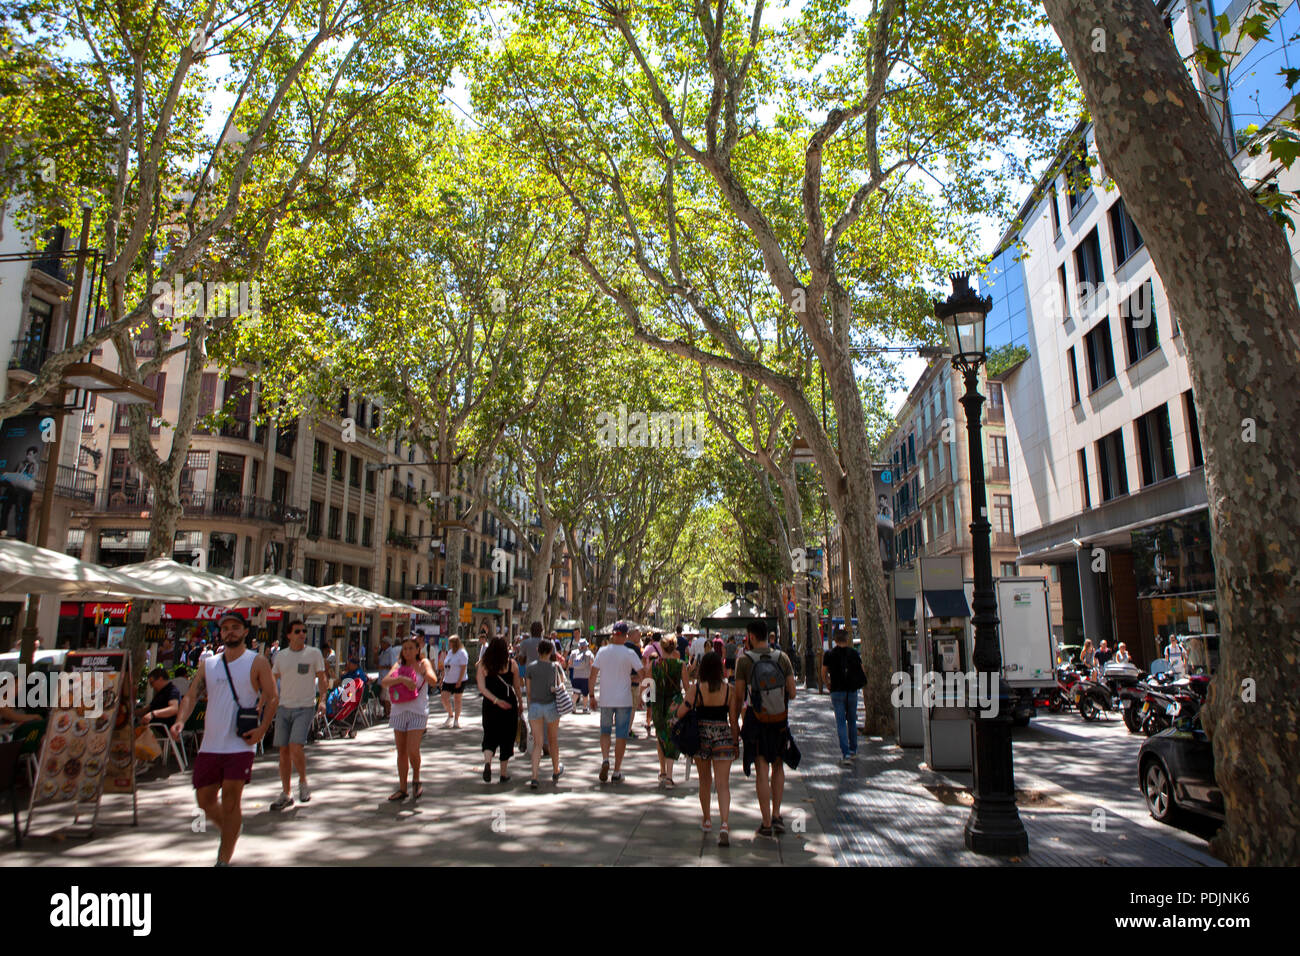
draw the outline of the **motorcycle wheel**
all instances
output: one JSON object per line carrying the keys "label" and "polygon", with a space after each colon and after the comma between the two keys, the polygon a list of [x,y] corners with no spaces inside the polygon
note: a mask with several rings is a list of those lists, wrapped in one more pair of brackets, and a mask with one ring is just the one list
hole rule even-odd
{"label": "motorcycle wheel", "polygon": [[1083,696],[1078,703],[1078,709],[1081,716],[1085,721],[1092,722],[1097,720],[1100,715],[1100,711],[1095,701],[1089,696]]}
{"label": "motorcycle wheel", "polygon": [[1139,733],[1142,729],[1142,723],[1138,709],[1132,702],[1129,705],[1122,708],[1123,714],[1123,719],[1126,727],[1130,733]]}

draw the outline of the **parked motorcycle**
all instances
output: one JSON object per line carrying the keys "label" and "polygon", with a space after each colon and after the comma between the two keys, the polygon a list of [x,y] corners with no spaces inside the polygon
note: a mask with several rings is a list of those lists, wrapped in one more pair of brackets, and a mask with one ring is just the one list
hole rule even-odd
{"label": "parked motorcycle", "polygon": [[1193,716],[1201,709],[1208,693],[1209,676],[1195,675],[1188,677],[1177,677],[1172,671],[1153,676],[1139,685],[1143,693],[1143,700],[1135,718],[1141,731],[1148,736],[1152,736],[1172,726],[1175,718],[1179,716]]}

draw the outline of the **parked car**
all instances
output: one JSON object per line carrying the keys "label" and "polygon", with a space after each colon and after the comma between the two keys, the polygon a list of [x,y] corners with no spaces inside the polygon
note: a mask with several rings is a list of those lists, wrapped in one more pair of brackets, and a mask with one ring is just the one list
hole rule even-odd
{"label": "parked car", "polygon": [[1149,811],[1156,820],[1163,823],[1174,823],[1182,813],[1187,812],[1219,820],[1224,818],[1223,795],[1215,780],[1213,751],[1198,714],[1177,717],[1173,726],[1147,739],[1138,753],[1138,781]]}

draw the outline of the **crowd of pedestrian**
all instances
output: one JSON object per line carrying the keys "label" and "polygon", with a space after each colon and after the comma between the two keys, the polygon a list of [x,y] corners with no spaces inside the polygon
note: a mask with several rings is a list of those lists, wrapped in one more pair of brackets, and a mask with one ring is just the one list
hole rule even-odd
{"label": "crowd of pedestrian", "polygon": [[[637,712],[644,712],[648,734],[655,740],[660,788],[673,790],[678,760],[696,768],[703,833],[714,833],[712,797],[716,792],[717,844],[730,845],[731,768],[740,759],[743,774],[753,777],[760,818],[756,836],[770,839],[786,831],[782,810],[785,766],[797,766],[799,755],[788,721],[789,704],[796,696],[795,668],[787,654],[770,643],[766,623],[753,621],[742,641],[703,638],[643,631],[622,620],[613,626],[608,642],[593,653],[587,638],[574,640],[567,655],[557,633],[546,635],[536,622],[516,645],[483,627],[473,677],[481,699],[483,783],[492,783],[494,759],[499,783],[510,781],[509,764],[517,749],[530,753],[529,789],[538,790],[546,758],[553,785],[565,774],[560,730],[564,714],[599,712],[600,763],[596,775],[601,786],[624,782],[624,763]],[[193,771],[199,805],[222,833],[217,864],[228,864],[240,829],[240,796],[250,777],[254,748],[274,725],[282,790],[270,809],[279,811],[293,805],[292,776],[298,775],[298,802],[311,800],[304,746],[317,717],[324,712],[334,679],[329,656],[306,644],[306,628],[300,620],[288,623],[287,644],[273,655],[254,653],[247,645],[248,623],[234,611],[220,618],[221,643],[198,656],[189,686],[179,688],[160,670],[150,675],[156,697],[139,719],[167,721],[175,738],[201,697],[207,697],[205,730]],[[387,799],[395,803],[422,798],[421,743],[428,725],[431,699],[440,697],[446,716],[443,728],[459,729],[465,685],[471,680],[469,655],[459,638],[451,637],[432,659],[414,634],[395,646],[385,639],[378,658],[380,693],[393,736],[398,785]],[[865,682],[861,661],[841,627],[832,650],[825,654],[821,675],[829,690],[843,762],[850,763],[857,752],[857,694]],[[367,677],[354,656],[342,679]]]}

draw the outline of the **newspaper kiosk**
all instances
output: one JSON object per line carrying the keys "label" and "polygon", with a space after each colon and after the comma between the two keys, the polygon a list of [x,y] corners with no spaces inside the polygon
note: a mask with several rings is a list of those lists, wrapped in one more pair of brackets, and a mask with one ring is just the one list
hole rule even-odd
{"label": "newspaper kiosk", "polygon": [[965,596],[961,557],[925,557],[917,562],[916,624],[920,654],[920,670],[923,675],[934,675],[934,698],[932,703],[926,697],[922,707],[925,762],[933,770],[970,770],[972,765],[972,728],[965,683],[956,687],[943,677],[950,674],[966,674],[970,668],[970,649],[966,637],[966,621],[972,615]]}

